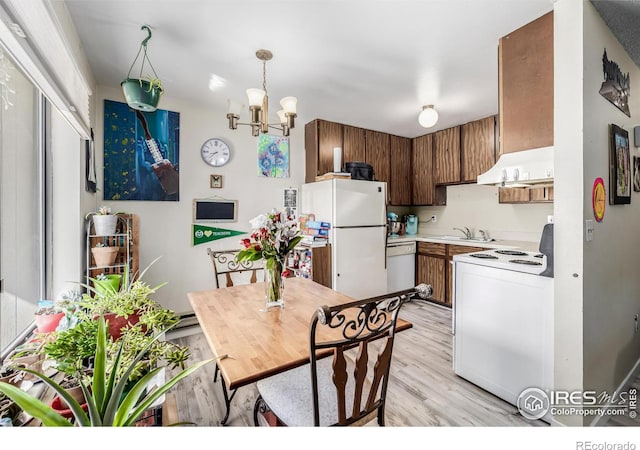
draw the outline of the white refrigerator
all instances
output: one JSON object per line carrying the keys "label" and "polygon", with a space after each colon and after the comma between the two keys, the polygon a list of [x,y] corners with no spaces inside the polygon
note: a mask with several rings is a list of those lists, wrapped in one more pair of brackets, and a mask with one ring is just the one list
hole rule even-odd
{"label": "white refrigerator", "polygon": [[387,294],[386,252],[386,183],[360,180],[340,179],[331,179],[302,185],[301,191],[301,213],[313,213],[317,221],[331,222],[329,241],[331,245],[332,285],[333,289],[355,299],[360,299]]}

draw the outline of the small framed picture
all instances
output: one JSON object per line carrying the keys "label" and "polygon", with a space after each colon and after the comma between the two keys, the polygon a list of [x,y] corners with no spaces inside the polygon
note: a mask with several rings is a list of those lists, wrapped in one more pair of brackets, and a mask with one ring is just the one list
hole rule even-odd
{"label": "small framed picture", "polygon": [[631,204],[632,179],[631,172],[630,150],[629,145],[628,132],[614,124],[610,124],[610,131],[610,204]]}
{"label": "small framed picture", "polygon": [[213,188],[222,188],[222,175],[218,175],[212,174],[210,177],[210,187]]}

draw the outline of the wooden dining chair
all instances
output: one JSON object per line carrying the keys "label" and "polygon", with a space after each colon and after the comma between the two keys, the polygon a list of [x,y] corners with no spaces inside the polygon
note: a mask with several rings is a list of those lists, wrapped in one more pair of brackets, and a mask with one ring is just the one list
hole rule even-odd
{"label": "wooden dining chair", "polygon": [[[264,270],[264,264],[263,260],[253,261],[244,261],[240,262],[236,261],[236,255],[241,250],[221,250],[215,251],[207,247],[207,252],[212,262],[216,288],[220,288],[222,278],[225,286],[229,287],[240,284],[256,283],[258,279],[257,273]],[[247,273],[250,273],[250,278],[246,279]],[[243,272],[246,276],[242,276]]]}
{"label": "wooden dining chair", "polygon": [[414,294],[416,290],[356,301],[341,305],[320,307],[311,318],[310,329],[310,364],[268,378],[257,382],[258,396],[254,408],[254,425],[260,425],[260,417],[276,417],[278,425],[297,426],[363,425],[377,417],[378,424],[384,427],[384,413],[397,317],[403,303]]}
{"label": "wooden dining chair", "polygon": [[[219,250],[215,251],[207,247],[207,253],[212,261],[216,289],[220,288],[222,280],[224,284],[222,287],[230,287],[236,285],[254,283],[258,282],[258,271],[264,272],[264,260],[239,262],[235,260],[240,249],[228,250]],[[230,404],[237,391],[233,390],[230,394],[221,376],[223,393],[227,409],[226,413],[221,423],[224,425],[228,419],[230,408]],[[216,384],[220,368],[216,362],[213,381]],[[246,276],[250,273],[250,277]]]}

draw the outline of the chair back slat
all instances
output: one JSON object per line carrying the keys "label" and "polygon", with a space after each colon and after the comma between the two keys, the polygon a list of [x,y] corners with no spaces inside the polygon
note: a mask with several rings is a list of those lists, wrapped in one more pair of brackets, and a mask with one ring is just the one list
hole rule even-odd
{"label": "chair back slat", "polygon": [[373,381],[371,385],[367,402],[365,409],[370,410],[375,407],[375,402],[378,400],[377,395],[380,383],[384,379],[386,383],[386,375],[388,375],[388,369],[390,366],[391,354],[393,343],[393,337],[388,337],[386,341],[383,351],[379,353],[378,358],[373,370]]}
{"label": "chair back slat", "polygon": [[338,424],[345,424],[347,419],[346,412],[346,388],[348,376],[347,371],[347,364],[344,353],[343,348],[337,347],[334,352],[333,367],[333,382],[336,388],[338,412]]}
{"label": "chair back slat", "polygon": [[355,387],[355,392],[352,411],[352,416],[357,416],[361,411],[361,398],[367,376],[368,354],[368,344],[364,341],[360,343],[354,371]]}

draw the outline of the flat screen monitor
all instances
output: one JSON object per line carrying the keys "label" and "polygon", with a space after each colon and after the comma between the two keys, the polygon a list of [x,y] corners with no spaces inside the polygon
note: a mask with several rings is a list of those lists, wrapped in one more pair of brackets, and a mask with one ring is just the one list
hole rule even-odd
{"label": "flat screen monitor", "polygon": [[237,200],[207,199],[193,199],[193,222],[237,222]]}

